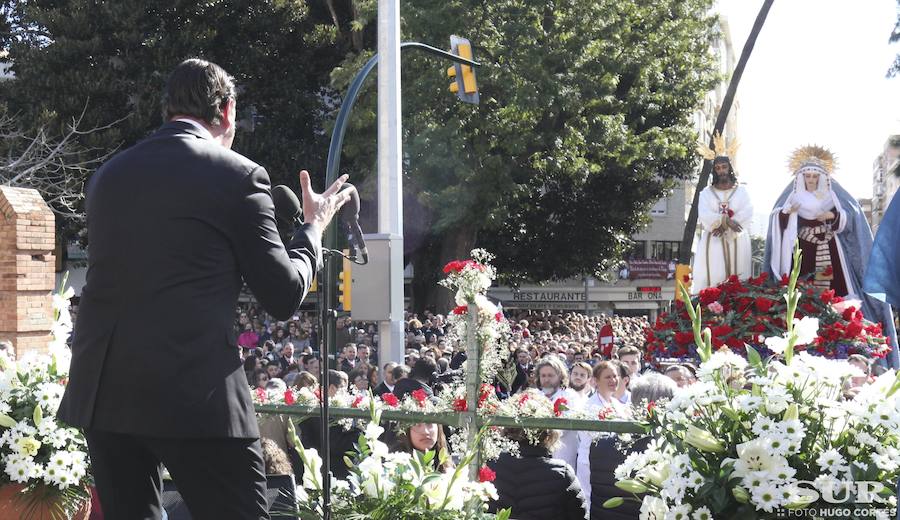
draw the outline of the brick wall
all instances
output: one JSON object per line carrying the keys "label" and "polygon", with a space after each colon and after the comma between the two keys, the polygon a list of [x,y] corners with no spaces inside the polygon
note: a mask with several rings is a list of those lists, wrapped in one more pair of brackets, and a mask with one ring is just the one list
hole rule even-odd
{"label": "brick wall", "polygon": [[18,358],[28,351],[46,352],[50,338],[49,333],[53,319],[51,297],[55,282],[55,262],[53,254],[55,246],[55,222],[54,215],[36,190],[0,186],[0,340],[11,340]]}

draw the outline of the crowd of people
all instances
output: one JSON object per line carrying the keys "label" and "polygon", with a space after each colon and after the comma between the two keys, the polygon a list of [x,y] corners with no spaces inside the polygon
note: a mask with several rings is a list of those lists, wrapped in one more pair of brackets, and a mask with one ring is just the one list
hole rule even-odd
{"label": "crowd of people", "polygon": [[[518,311],[505,314],[511,325],[510,360],[515,363],[516,377],[509,389],[497,384],[498,397],[506,398],[533,388],[553,401],[563,397],[569,409],[604,409],[614,416],[630,417],[633,407],[645,406],[647,402],[672,397],[677,389],[697,383],[696,368],[688,362],[649,367],[645,362],[641,341],[647,318],[588,316],[576,312]],[[612,441],[580,431],[548,432],[539,445],[523,445],[518,460],[505,455],[490,465],[496,472],[499,500],[493,504],[496,508],[514,506],[518,518],[543,518],[544,511],[558,511],[556,518],[637,518],[638,511],[626,505],[612,512],[601,507],[606,499],[625,495],[614,486],[613,469],[626,457]],[[427,312],[421,316],[407,313],[405,363],[378,363],[378,338],[375,324],[338,320],[339,351],[330,378],[329,396],[338,392],[392,394],[400,398],[419,389],[430,395],[440,394],[442,382],[457,375],[465,353],[449,337],[445,317]],[[274,322],[253,305],[240,308],[235,326],[246,330],[239,341],[251,384],[282,391],[289,387],[316,389],[321,360],[314,348],[318,331],[313,317],[304,313],[287,322]],[[446,445],[446,432],[436,424],[408,425],[390,440],[395,449],[424,451]],[[868,359],[854,354],[849,361],[865,374],[847,382],[846,395],[850,397],[877,374]],[[283,419],[264,416],[263,437],[274,436],[278,446],[290,452]],[[344,453],[359,434],[332,427],[330,435],[335,453]],[[315,445],[320,436],[317,421],[306,421],[299,428],[302,441]],[[332,459],[337,478],[348,471],[341,457]],[[605,325],[612,327],[614,340],[610,349],[602,341]],[[523,494],[522,489],[535,489],[537,475],[549,483],[540,490]],[[247,331],[258,331],[257,335],[249,344]],[[301,474],[298,460],[292,468]]]}

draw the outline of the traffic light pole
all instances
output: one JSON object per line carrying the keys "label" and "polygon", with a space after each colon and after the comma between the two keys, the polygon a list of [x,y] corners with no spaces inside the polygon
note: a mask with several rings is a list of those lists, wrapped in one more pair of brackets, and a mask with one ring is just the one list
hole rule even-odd
{"label": "traffic light pole", "polygon": [[[378,199],[379,232],[399,236],[398,246],[402,248],[402,192],[400,154],[398,150],[393,158],[384,160],[387,169],[382,169],[382,160],[379,155],[379,195]],[[340,166],[340,156],[349,117],[366,79],[379,62],[379,54],[374,55],[357,74],[351,83],[337,116],[328,153],[325,187],[337,180]],[[379,323],[379,350],[398,350],[402,353],[402,316],[398,319]],[[471,66],[480,66],[476,62],[419,42],[405,42],[400,44],[400,49],[416,49],[455,62]],[[328,325],[324,336],[331,341],[325,344],[324,363],[328,364],[328,355],[334,352],[335,325],[333,319]],[[337,225],[329,225],[324,238],[324,248],[337,249],[338,236]],[[334,287],[337,280],[337,268],[333,265],[328,265],[324,272],[326,281],[321,286]],[[325,297],[327,309],[337,309],[337,300],[334,291],[323,290],[321,294]],[[395,135],[396,144],[400,144],[399,95],[396,100],[396,130],[388,129],[389,135]],[[402,277],[403,265],[396,269],[400,287],[398,297],[402,300]],[[396,360],[393,355],[379,361],[402,362],[402,354]],[[379,124],[379,149],[384,145],[384,137]]]}
{"label": "traffic light pole", "polygon": [[[379,69],[379,125],[378,196],[379,232],[396,236],[395,246],[403,248],[402,191],[399,48],[417,49],[459,63],[475,67],[479,63],[418,42],[407,42],[396,45],[399,40],[399,0],[381,0],[379,4],[379,51],[362,68],[351,83],[338,114],[332,135],[327,162],[325,186],[330,186],[338,177],[341,150],[349,116],[362,88],[364,81],[379,62],[379,55],[384,55],[388,70]],[[320,279],[324,274],[325,283],[320,283],[320,311],[323,340],[320,386],[321,391],[323,512],[323,520],[331,520],[330,482],[330,447],[328,443],[328,373],[335,350],[337,300],[335,290],[337,271],[334,259],[326,253]],[[379,351],[390,351],[389,357],[380,359],[381,364],[388,360],[403,362],[403,316],[392,316],[391,321],[379,322]],[[403,265],[391,265],[391,278],[397,282],[392,287],[391,299],[399,298],[402,310],[403,288]],[[338,225],[329,225],[324,236],[323,251],[337,249]],[[394,42],[386,52],[384,42]]]}

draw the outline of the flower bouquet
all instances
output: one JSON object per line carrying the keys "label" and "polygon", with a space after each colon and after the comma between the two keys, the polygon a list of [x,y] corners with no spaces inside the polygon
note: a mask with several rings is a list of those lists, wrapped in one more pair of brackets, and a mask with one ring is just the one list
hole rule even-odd
{"label": "flower bouquet", "polygon": [[[718,349],[726,346],[733,352],[746,356],[745,345],[750,345],[763,356],[772,353],[763,342],[766,337],[783,335],[788,328],[784,318],[789,281],[787,277],[774,284],[765,274],[743,281],[733,276],[718,286],[705,289],[690,300],[692,306],[700,306],[703,311],[702,327],[711,329],[713,348]],[[858,353],[870,358],[883,358],[891,349],[882,332],[881,325],[867,321],[860,310],[860,301],[846,301],[831,290],[825,290],[806,280],[798,280],[796,289],[802,292],[804,300],[796,309],[797,316],[818,319],[818,333],[809,344],[801,347],[811,354],[836,359],[846,359],[849,355]],[[683,301],[678,301],[673,312],[660,314],[654,325],[646,331],[646,356],[648,361],[657,363],[662,359],[698,360],[698,355],[695,343],[691,318]]]}
{"label": "flower bouquet", "polygon": [[[703,302],[688,307],[696,350],[702,361],[696,385],[679,390],[669,403],[656,406],[649,415],[650,432],[654,439],[645,451],[631,455],[616,469],[617,487],[634,494],[641,503],[641,519],[764,519],[797,516],[827,518],[886,518],[896,516],[896,486],[900,465],[900,381],[892,371],[881,376],[874,384],[864,387],[853,400],[842,399],[843,382],[860,372],[846,362],[793,351],[798,342],[815,337],[815,318],[793,318],[804,292],[795,270],[786,287],[786,332],[768,343],[781,351],[781,358],[763,358],[751,347],[746,347],[747,359],[724,348],[716,351],[710,327],[703,329]],[[604,506],[617,507],[623,498],[610,499]],[[799,249],[794,264],[799,265]]]}
{"label": "flower bouquet", "polygon": [[50,516],[55,519],[70,518],[90,500],[88,489],[88,457],[86,443],[79,430],[59,424],[54,418],[64,391],[72,354],[66,344],[72,328],[69,306],[72,290],[53,295],[54,322],[51,329],[52,339],[49,346],[49,355],[26,354],[17,362],[0,354],[0,486],[15,485],[22,488],[14,494],[25,517],[43,518],[49,509]]}
{"label": "flower bouquet", "polygon": [[[378,439],[385,430],[380,426],[380,408],[371,401],[371,420],[355,446],[356,451],[349,466],[352,472],[346,481],[332,480],[332,518],[364,518],[376,520],[486,520],[490,519],[507,520],[511,514],[508,509],[495,514],[485,513],[488,500],[496,499],[492,471],[482,467],[477,481],[469,481],[465,467],[474,459],[474,453],[467,454],[455,469],[445,473],[436,470],[433,463],[436,457],[443,463],[449,456],[448,452],[404,453],[390,453],[387,446]],[[316,450],[304,448],[296,436],[294,440],[305,468],[302,484],[298,489],[298,510],[295,514],[303,518],[321,518],[323,512],[321,499],[323,490],[321,476],[322,461]]]}

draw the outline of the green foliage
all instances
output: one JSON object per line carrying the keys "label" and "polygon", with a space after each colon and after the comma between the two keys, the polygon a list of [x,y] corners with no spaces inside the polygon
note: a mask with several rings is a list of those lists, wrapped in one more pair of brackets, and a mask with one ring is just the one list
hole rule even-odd
{"label": "green foliage", "polygon": [[[644,225],[649,205],[668,192],[673,180],[689,176],[695,163],[692,151],[696,140],[690,117],[714,79],[710,65],[708,41],[713,31],[706,0],[648,2],[608,0],[545,2],[533,0],[492,2],[427,0],[403,4],[403,39],[446,47],[451,33],[468,37],[474,45],[481,104],[477,106],[461,104],[448,91],[447,64],[409,51],[402,57],[406,210],[417,217],[406,223],[406,235],[415,256],[438,255],[427,267],[429,271],[473,244],[498,252],[497,266],[511,278],[539,280],[563,278],[600,269],[604,259],[613,259],[628,246],[630,236]],[[347,138],[345,166],[357,179],[371,175],[375,162],[372,134],[374,95],[362,99]],[[352,55],[335,79],[345,80],[344,71],[357,68],[360,58]]]}
{"label": "green foliage", "polygon": [[323,7],[312,7],[304,0],[218,0],[198,3],[181,0],[96,2],[92,0],[7,0],[0,8],[6,15],[6,26],[0,26],[0,45],[9,50],[16,79],[0,84],[0,100],[23,119],[61,132],[64,124],[87,107],[81,128],[93,128],[129,116],[110,129],[80,138],[82,147],[107,151],[129,147],[161,125],[160,95],[170,72],[183,58],[200,57],[216,62],[237,78],[239,130],[234,148],[267,167],[274,183],[287,182],[297,187],[296,173],[306,167],[315,175],[323,175],[327,144],[321,121],[328,115],[321,108],[329,72],[343,56],[342,44]]}
{"label": "green foliage", "polygon": [[[404,175],[407,254],[415,261],[423,290],[431,293],[442,263],[479,245],[498,252],[497,264],[510,280],[550,280],[596,271],[627,249],[630,237],[646,222],[647,207],[693,170],[695,135],[690,117],[714,79],[709,53],[711,0],[601,0],[525,1],[424,0],[403,3],[403,38],[446,47],[452,33],[468,37],[473,43],[482,102],[477,107],[460,103],[448,92],[447,63],[409,51],[403,56]],[[309,2],[302,0],[218,0],[196,3],[183,0],[95,2],[91,0],[0,0],[5,22],[0,28],[0,45],[9,49],[17,80],[0,85],[0,101],[29,121],[59,127],[87,107],[84,124],[89,128],[130,116],[115,127],[85,137],[82,146],[106,151],[131,145],[160,125],[159,98],[167,75],[180,60],[198,55],[216,62],[235,75],[239,85],[239,117],[248,124],[238,135],[234,148],[267,167],[275,183],[285,182],[296,187],[296,171],[303,166],[318,176],[323,173],[332,116],[352,77],[374,50],[376,3],[372,0]],[[344,152],[344,173],[351,173],[374,215],[375,93],[371,83],[352,114]]]}

